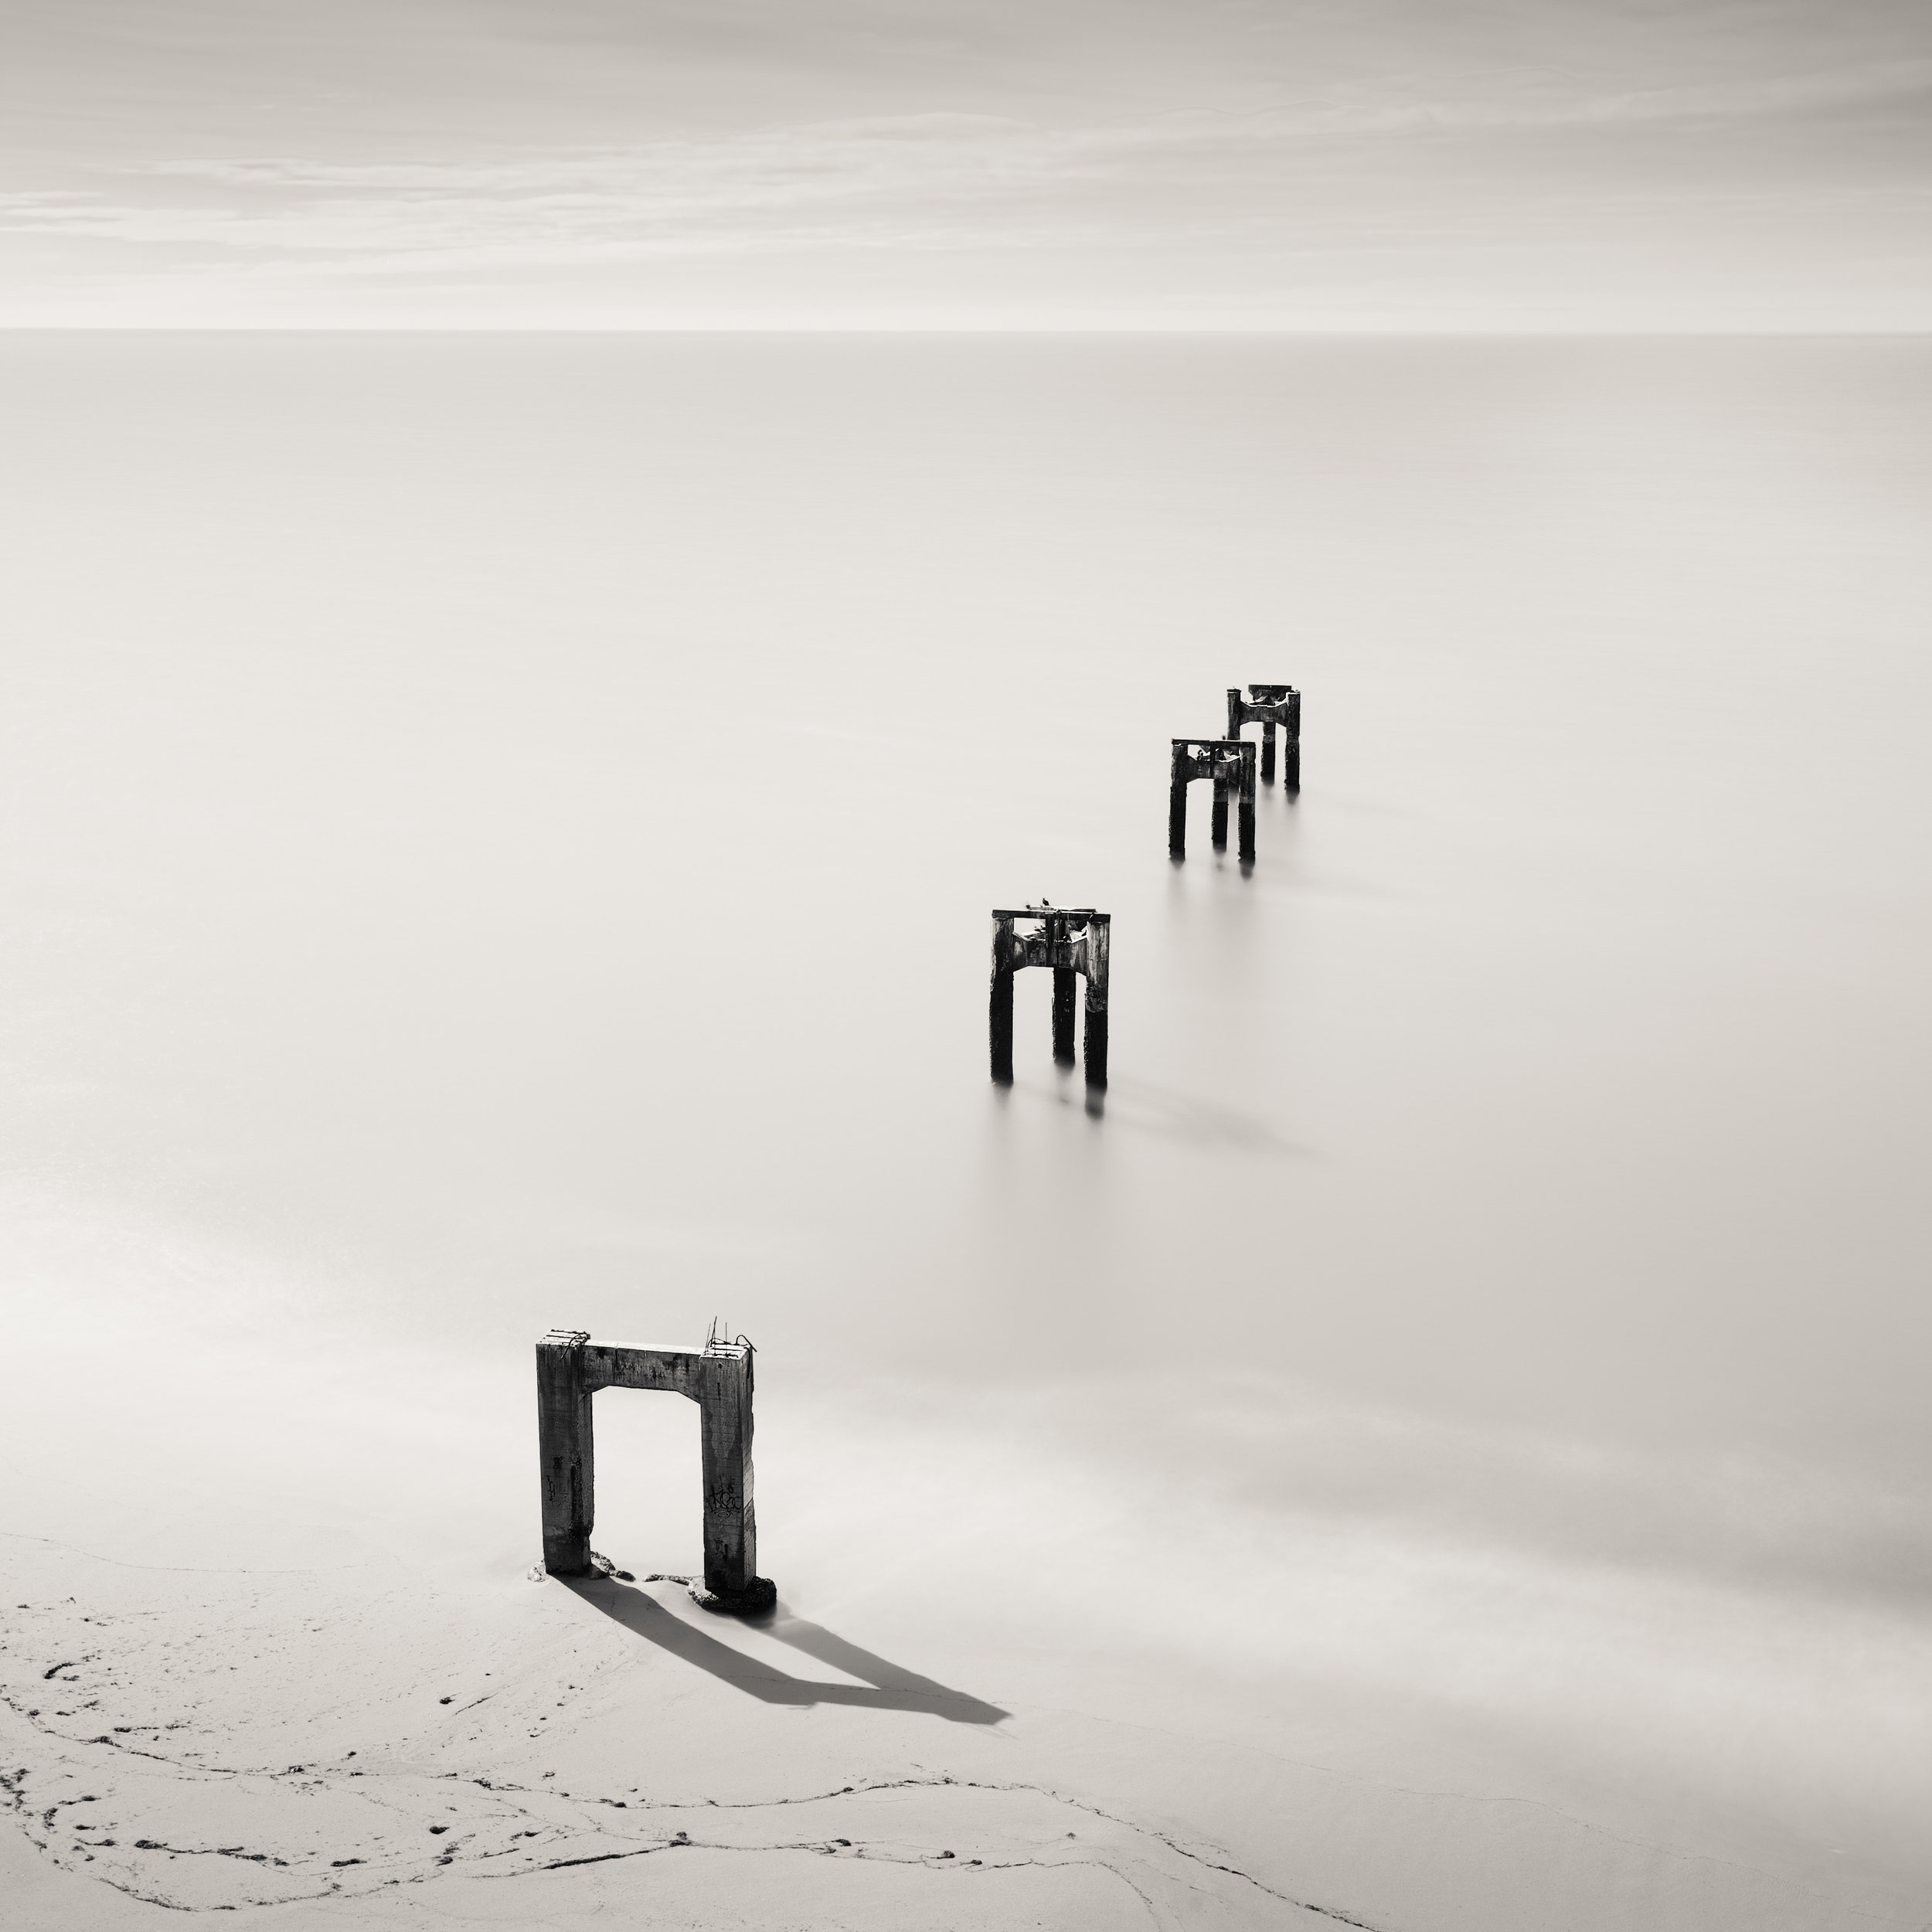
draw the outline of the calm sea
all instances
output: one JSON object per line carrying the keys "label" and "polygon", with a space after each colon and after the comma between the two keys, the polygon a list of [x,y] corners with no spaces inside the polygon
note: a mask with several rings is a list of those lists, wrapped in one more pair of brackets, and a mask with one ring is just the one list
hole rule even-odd
{"label": "calm sea", "polygon": [[[1743,1592],[1767,1609],[1821,1594],[1924,1635],[1932,1131],[1932,348],[1913,342],[1305,342],[1119,339],[98,337],[0,343],[5,639],[0,645],[0,1106],[12,1319],[37,1352],[14,1422],[19,1526],[108,1544],[415,1532],[529,1556],[528,1345],[552,1325],[620,1339],[698,1341],[714,1313],[759,1343],[768,1566],[810,1574],[814,1524],[874,1483],[924,1523],[849,1546],[914,1566],[1029,1471],[1052,1471],[1016,1565],[1267,1567],[1308,1525]],[[1112,1084],[1097,1116],[1049,1060],[1046,975],[1022,979],[1014,1088],[986,1078],[988,910],[1045,896],[1113,914]],[[1165,855],[1167,740],[1220,730],[1228,685],[1268,680],[1304,693],[1303,790],[1264,793],[1253,876],[1212,853],[1199,798],[1185,866]],[[611,1496],[609,1522],[689,1542],[689,1511]],[[1887,1681],[1920,1712],[1932,1700],[1910,1648]],[[1203,1512],[1231,1529],[1210,1556],[1186,1541]]]}

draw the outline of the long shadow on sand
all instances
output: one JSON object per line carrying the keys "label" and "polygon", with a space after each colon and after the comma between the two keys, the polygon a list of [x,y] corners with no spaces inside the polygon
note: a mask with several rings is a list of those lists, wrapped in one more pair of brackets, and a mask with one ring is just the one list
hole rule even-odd
{"label": "long shadow on sand", "polygon": [[864,1680],[863,1684],[845,1684],[797,1678],[776,1671],[681,1619],[641,1589],[600,1576],[557,1579],[587,1603],[628,1630],[744,1692],[770,1703],[804,1707],[825,1704],[933,1714],[954,1722],[992,1725],[1009,1716],[1006,1711],[891,1664],[820,1626],[792,1614],[781,1601],[772,1616],[751,1626],[826,1665]]}

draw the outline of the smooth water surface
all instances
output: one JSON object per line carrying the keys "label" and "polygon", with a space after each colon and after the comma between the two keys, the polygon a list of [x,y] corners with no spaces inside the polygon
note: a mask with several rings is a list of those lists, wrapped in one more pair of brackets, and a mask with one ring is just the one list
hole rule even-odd
{"label": "smooth water surface", "polygon": [[[1201,1644],[1232,1659],[1383,1685],[1709,1791],[1775,1775],[1894,1851],[1921,1781],[1927,1685],[1927,1160],[1932,1150],[1932,809],[1923,769],[1932,702],[1932,349],[1909,342],[1593,343],[95,336],[0,345],[7,616],[0,708],[0,1099],[13,1325],[39,1366],[16,1413],[19,1526],[95,1542],[313,1547],[400,1525],[464,1550],[529,1552],[528,1345],[546,1327],[695,1342],[715,1311],[760,1345],[763,1522],[769,1564],[835,1595],[871,1565],[1145,1573],[1141,1651],[1182,1645],[1155,1579],[1209,1567],[1253,1609]],[[1013,1090],[985,1077],[988,909],[1046,896],[1113,913],[1112,1084],[1098,1116],[1049,1059],[1046,976],[1022,978]],[[1228,684],[1282,679],[1305,693],[1304,790],[1263,797],[1253,874],[1210,852],[1201,798],[1184,866],[1165,854],[1167,739],[1220,730]],[[611,1495],[602,1532],[685,1548],[686,1509]],[[690,1458],[684,1421],[625,1415],[605,1453]]]}

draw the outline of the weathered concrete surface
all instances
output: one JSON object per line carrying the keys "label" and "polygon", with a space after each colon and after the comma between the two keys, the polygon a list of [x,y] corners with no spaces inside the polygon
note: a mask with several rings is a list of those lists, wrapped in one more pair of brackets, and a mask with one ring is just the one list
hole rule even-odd
{"label": "weathered concrete surface", "polygon": [[1227,739],[1176,738],[1171,740],[1169,855],[1176,860],[1185,857],[1188,784],[1199,778],[1212,781],[1213,800],[1211,837],[1215,850],[1224,850],[1226,844],[1227,808],[1230,790],[1237,794],[1239,804],[1239,857],[1243,864],[1252,864],[1255,856],[1255,746],[1231,735]]}
{"label": "weathered concrete surface", "polygon": [[693,1593],[706,1607],[743,1614],[769,1609],[776,1597],[773,1584],[757,1575],[752,1451],[754,1351],[747,1342],[712,1339],[702,1349],[624,1346],[593,1342],[586,1332],[553,1329],[536,1345],[544,1567],[554,1576],[582,1576],[592,1571],[590,1538],[594,1522],[594,1444],[590,1399],[600,1388],[631,1389],[680,1393],[699,1404],[703,1515],[704,1585]]}
{"label": "weathered concrete surface", "polygon": [[1283,782],[1287,790],[1298,790],[1300,780],[1299,745],[1301,693],[1287,684],[1250,683],[1245,699],[1238,687],[1228,688],[1228,736],[1239,738],[1244,724],[1258,722],[1263,726],[1260,776],[1263,783],[1273,784],[1276,775],[1276,726],[1281,726],[1283,739]]}
{"label": "weathered concrete surface", "polygon": [[[1083,1057],[1086,1085],[1104,1089],[1107,1083],[1108,975],[1111,916],[1089,908],[1062,908],[1044,905],[993,910],[989,1034],[992,1078],[997,1083],[1009,1084],[1012,1078],[1012,988],[1015,973],[1029,966],[1051,968],[1055,975],[1053,1017],[1053,1056],[1062,1066],[1073,1063],[1074,982],[1077,975],[1086,980]],[[1037,922],[1036,930],[1017,931],[1015,921]]]}

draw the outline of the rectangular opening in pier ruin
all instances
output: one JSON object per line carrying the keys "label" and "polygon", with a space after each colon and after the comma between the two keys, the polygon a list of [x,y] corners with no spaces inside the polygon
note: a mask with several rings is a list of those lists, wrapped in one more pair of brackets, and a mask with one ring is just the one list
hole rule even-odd
{"label": "rectangular opening in pier ruin", "polygon": [[697,1576],[702,1568],[702,1512],[693,1499],[702,1498],[700,1419],[697,1405],[673,1394],[604,1389],[592,1397],[598,1479],[595,1548],[633,1571]]}

